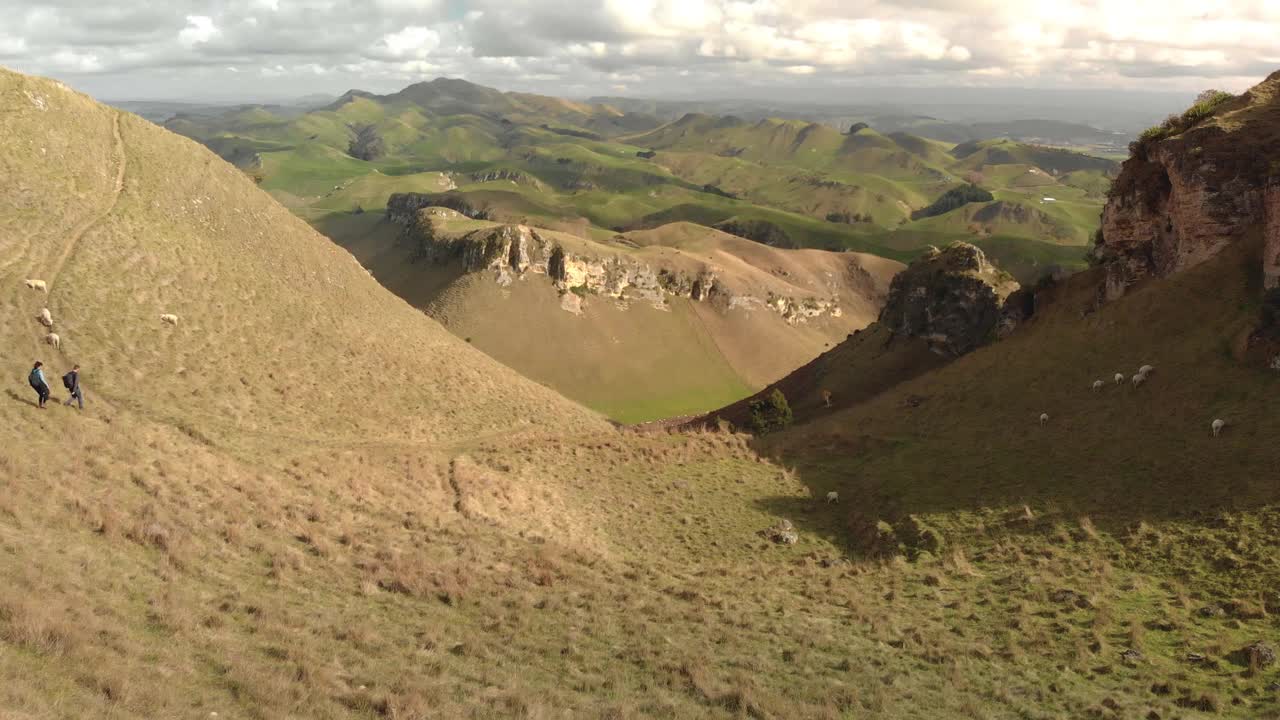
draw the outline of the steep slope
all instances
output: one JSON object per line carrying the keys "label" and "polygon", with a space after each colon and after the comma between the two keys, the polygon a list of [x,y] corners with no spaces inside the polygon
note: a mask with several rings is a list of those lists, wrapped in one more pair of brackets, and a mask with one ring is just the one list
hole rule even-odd
{"label": "steep slope", "polygon": [[[387,296],[348,253],[333,246],[255,189],[252,182],[211,155],[132,116],[105,110],[61,87],[40,85],[6,74],[5,100],[21,110],[9,118],[3,170],[17,184],[7,193],[3,227],[10,244],[3,261],[8,357],[13,373],[41,352],[41,328],[31,319],[43,305],[51,310],[62,343],[61,356],[91,368],[92,383],[103,403],[176,421],[199,422],[214,442],[243,443],[265,433],[284,432],[303,441],[321,441],[336,434],[377,436],[387,440],[448,440],[532,422],[552,405],[555,416],[589,427],[599,422],[586,413],[508,372],[437,328],[416,321],[417,312]],[[48,296],[23,288],[24,277],[47,281]],[[477,411],[469,418],[453,417],[452,408],[465,401]],[[162,312],[180,315],[176,329],[159,325]],[[438,385],[429,389],[418,381],[425,365]],[[94,149],[81,152],[71,131],[81,133]],[[318,354],[313,346],[323,332],[328,352]],[[392,338],[377,327],[405,327]],[[51,188],[72,181],[59,193]]]}
{"label": "steep slope", "polygon": [[[470,220],[449,209],[417,206],[437,196],[393,196],[386,221],[371,215],[342,227],[332,223],[325,230],[371,269],[379,281],[463,338],[505,364],[625,423],[706,411],[742,397],[795,369],[876,316],[897,262],[860,254],[780,250],[688,223],[620,234],[604,243],[549,229]],[[428,240],[421,240],[424,223],[432,225]]]}

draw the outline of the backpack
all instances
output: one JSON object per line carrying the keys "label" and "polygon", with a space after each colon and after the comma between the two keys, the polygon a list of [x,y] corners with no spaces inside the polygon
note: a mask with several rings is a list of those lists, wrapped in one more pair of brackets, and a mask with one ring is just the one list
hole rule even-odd
{"label": "backpack", "polygon": [[73,372],[69,372],[62,377],[62,381],[65,388],[70,391],[74,389]]}
{"label": "backpack", "polygon": [[38,388],[42,381],[40,372],[38,368],[34,368],[30,373],[28,378],[29,384]]}

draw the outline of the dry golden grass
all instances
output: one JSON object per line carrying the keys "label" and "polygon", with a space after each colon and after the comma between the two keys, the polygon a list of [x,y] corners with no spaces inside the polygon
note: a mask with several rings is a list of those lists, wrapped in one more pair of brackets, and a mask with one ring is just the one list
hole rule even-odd
{"label": "dry golden grass", "polygon": [[[1203,706],[1234,718],[1275,715],[1274,668],[1237,665],[1236,650],[1275,631],[1273,538],[1280,527],[1253,483],[1230,485],[1253,503],[1196,523],[1176,521],[1150,501],[1121,520],[1085,486],[1072,493],[1050,493],[1075,478],[1056,470],[1018,487],[1034,456],[1070,470],[1064,455],[1013,423],[1038,398],[1007,400],[972,430],[877,399],[820,427],[815,455],[794,435],[785,464],[758,456],[746,437],[717,433],[630,435],[487,359],[374,284],[355,263],[202,150],[126,115],[119,122],[128,162],[123,192],[112,209],[112,112],[49,82],[0,73],[0,151],[0,174],[22,179],[0,196],[0,347],[10,378],[19,379],[38,350],[57,376],[68,361],[83,365],[89,408],[36,410],[20,384],[0,396],[0,712],[19,718],[493,718],[595,717],[922,718],[1194,717]],[[902,387],[944,407],[993,407],[992,398],[957,380],[1009,362],[1009,382],[1026,383],[1032,370],[1009,358],[979,355]],[[55,277],[47,300],[65,334],[62,357],[39,345],[31,307],[46,300],[21,285],[61,255],[66,232],[105,209]],[[849,544],[846,517],[856,507],[903,529],[903,547],[886,557],[865,557]],[[801,542],[774,546],[755,534],[781,517],[795,521]],[[991,481],[961,493],[926,471],[929,454],[961,482],[981,473]],[[1243,420],[1221,445],[1240,453],[1261,447]],[[959,450],[978,438],[1001,437],[1001,462]],[[1270,422],[1236,394],[1226,396],[1260,431]],[[1158,361],[1171,374],[1200,355]],[[1126,663],[1117,653],[1140,643],[1143,660]],[[178,328],[162,328],[157,314],[182,314]],[[837,486],[843,505],[827,506],[820,497]],[[1225,380],[1190,397],[1231,391]],[[1221,601],[1223,615],[1201,615],[1200,608]]]}

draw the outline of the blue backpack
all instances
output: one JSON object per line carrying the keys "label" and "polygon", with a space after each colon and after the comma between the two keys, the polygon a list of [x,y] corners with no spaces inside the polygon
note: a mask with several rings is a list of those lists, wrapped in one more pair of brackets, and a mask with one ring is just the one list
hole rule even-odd
{"label": "blue backpack", "polygon": [[42,376],[39,368],[33,368],[29,375],[29,383],[34,387],[38,387],[43,383]]}

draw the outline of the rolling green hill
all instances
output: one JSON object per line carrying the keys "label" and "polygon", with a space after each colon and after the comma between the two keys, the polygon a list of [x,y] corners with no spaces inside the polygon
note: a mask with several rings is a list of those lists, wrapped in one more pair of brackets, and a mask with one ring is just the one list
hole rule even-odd
{"label": "rolling green hill", "polygon": [[[881,134],[864,127],[846,135],[828,126],[795,120],[747,120],[692,113],[660,127],[652,117],[554,98],[500,91],[442,78],[381,97],[353,90],[323,110],[287,117],[262,108],[237,108],[223,117],[179,117],[167,123],[171,129],[194,138],[261,179],[264,186],[305,218],[318,221],[329,213],[379,207],[377,200],[341,189],[362,176],[417,177],[430,172],[447,173],[457,189],[500,219],[549,227],[581,227],[592,236],[686,220],[711,226],[731,220],[764,220],[784,228],[798,246],[871,252],[903,260],[921,249],[915,239],[941,234],[945,239],[1017,238],[1080,248],[1066,263],[1080,267],[1115,161],[1006,141],[972,141],[956,146],[903,133]],[[918,226],[911,216],[955,187],[973,180],[995,194],[1005,205],[987,211],[991,222],[971,217],[974,209]],[[1045,269],[1035,263],[1041,252],[1007,242],[1010,264],[1025,268],[1029,280]],[[364,160],[351,156],[356,131],[377,135],[376,151]],[[402,191],[419,187],[409,180]]]}

